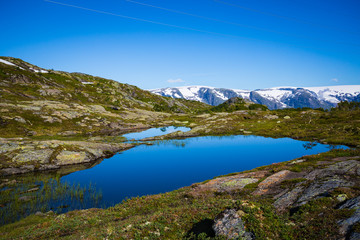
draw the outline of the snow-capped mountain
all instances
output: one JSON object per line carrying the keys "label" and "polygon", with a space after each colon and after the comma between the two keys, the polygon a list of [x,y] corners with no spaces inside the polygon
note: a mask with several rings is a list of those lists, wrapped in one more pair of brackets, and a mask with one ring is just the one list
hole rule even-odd
{"label": "snow-capped mountain", "polygon": [[270,109],[295,108],[309,107],[310,108],[317,108],[321,107],[327,109],[335,106],[341,101],[360,101],[360,85],[345,85],[341,86],[309,87],[300,88],[294,87],[278,87],[266,89],[261,89],[252,91],[245,90],[218,88],[203,86],[191,86],[166,88],[150,90],[151,92],[162,96],[166,96],[176,98],[184,98],[184,99],[200,101],[214,106],[222,103],[232,97],[241,97],[257,103],[265,105]]}

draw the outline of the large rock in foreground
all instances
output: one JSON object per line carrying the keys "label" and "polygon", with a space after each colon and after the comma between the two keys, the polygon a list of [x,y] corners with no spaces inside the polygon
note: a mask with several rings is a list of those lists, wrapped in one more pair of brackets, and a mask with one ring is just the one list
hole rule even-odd
{"label": "large rock in foreground", "polygon": [[217,236],[222,236],[227,238],[225,239],[233,239],[250,240],[255,239],[252,233],[246,231],[245,228],[244,223],[239,215],[235,209],[227,209],[216,217],[214,221],[213,228]]}

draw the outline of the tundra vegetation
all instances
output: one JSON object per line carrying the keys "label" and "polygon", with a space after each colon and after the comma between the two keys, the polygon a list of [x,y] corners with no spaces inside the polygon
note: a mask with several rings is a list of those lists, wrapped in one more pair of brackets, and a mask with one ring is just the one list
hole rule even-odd
{"label": "tundra vegetation", "polygon": [[[247,102],[241,99],[232,99],[216,107],[193,101],[174,99],[158,96],[133,86],[80,73],[71,73],[42,69],[19,59],[1,57],[14,65],[0,63],[0,138],[1,209],[2,219],[12,216],[4,214],[10,211],[26,212],[28,208],[39,208],[39,213],[0,227],[0,238],[5,239],[188,239],[226,239],[233,238],[256,239],[357,239],[360,234],[360,161],[360,104],[343,102],[333,109],[295,109],[269,110],[263,106]],[[35,173],[50,169],[64,174],[91,166],[98,160],[123,150],[152,141],[165,141],[190,137],[232,135],[238,134],[263,136],[277,138],[284,137],[330,144],[342,144],[352,147],[347,150],[334,149],[322,154],[308,156],[239,173],[233,173],[162,194],[132,198],[107,209],[94,208],[57,214],[49,210],[52,203],[67,199],[81,201],[85,198],[95,202],[101,197],[92,185],[84,189],[59,183],[54,176],[40,178],[38,184],[33,186],[26,185],[26,180],[17,181],[21,174],[29,173],[29,179]],[[184,133],[180,131],[157,137],[146,138],[141,142],[125,142],[121,134],[156,127],[164,127],[169,125],[190,127],[190,131]],[[51,205],[37,206],[31,205],[32,197],[41,197]],[[24,191],[14,191],[13,184],[25,185]],[[235,219],[236,224],[232,226],[226,219]]]}

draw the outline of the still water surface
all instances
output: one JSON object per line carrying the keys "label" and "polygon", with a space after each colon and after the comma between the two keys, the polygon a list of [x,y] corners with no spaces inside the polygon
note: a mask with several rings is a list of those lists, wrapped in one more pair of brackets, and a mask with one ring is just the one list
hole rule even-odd
{"label": "still water surface", "polygon": [[180,130],[181,131],[186,132],[192,129],[185,127],[168,126],[170,127],[154,128],[152,128],[144,131],[126,134],[122,136],[125,137],[129,140],[139,140],[145,138],[159,136],[166,134],[172,133]]}
{"label": "still water surface", "polygon": [[96,188],[102,191],[103,200],[103,206],[110,206],[130,197],[161,193],[176,189],[209,179],[220,175],[252,169],[256,167],[289,160],[303,156],[327,151],[334,146],[318,144],[309,148],[309,143],[288,138],[277,139],[254,136],[227,136],[223,137],[200,137],[162,142],[151,146],[142,145],[118,154],[102,162],[93,168],[73,173],[61,178],[61,181],[85,186],[90,182],[96,185]]}
{"label": "still water surface", "polygon": [[[99,164],[89,169],[78,171],[62,177],[58,176],[56,180],[46,173],[32,174],[14,178],[17,184],[11,187],[0,187],[0,225],[11,223],[37,211],[46,212],[50,210],[61,213],[76,209],[112,206],[127,198],[166,192],[209,179],[220,175],[252,169],[256,167],[289,160],[307,155],[328,151],[335,146],[298,141],[288,138],[275,139],[253,136],[227,136],[223,137],[198,137],[180,140],[173,140],[158,142],[151,146],[141,145],[104,160]],[[189,128],[181,128],[169,127],[167,128],[150,129],[146,131],[124,135],[129,140],[137,140],[148,137],[161,135],[180,130],[185,131]],[[337,148],[347,148],[342,145]]]}

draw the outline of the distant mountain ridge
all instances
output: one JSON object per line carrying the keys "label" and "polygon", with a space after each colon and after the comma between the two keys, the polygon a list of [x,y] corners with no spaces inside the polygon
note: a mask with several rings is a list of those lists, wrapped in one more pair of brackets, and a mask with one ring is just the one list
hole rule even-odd
{"label": "distant mountain ridge", "polygon": [[296,108],[301,108],[305,107],[312,108],[323,108],[328,109],[335,106],[341,101],[360,101],[360,85],[343,85],[341,86],[307,87],[302,88],[298,87],[277,87],[265,89],[251,90],[228,89],[224,88],[219,88],[204,86],[190,86],[165,88],[150,90],[150,92],[163,96],[199,101],[205,103],[215,106],[220,104],[233,97],[241,97],[256,103],[266,105],[269,109]]}

